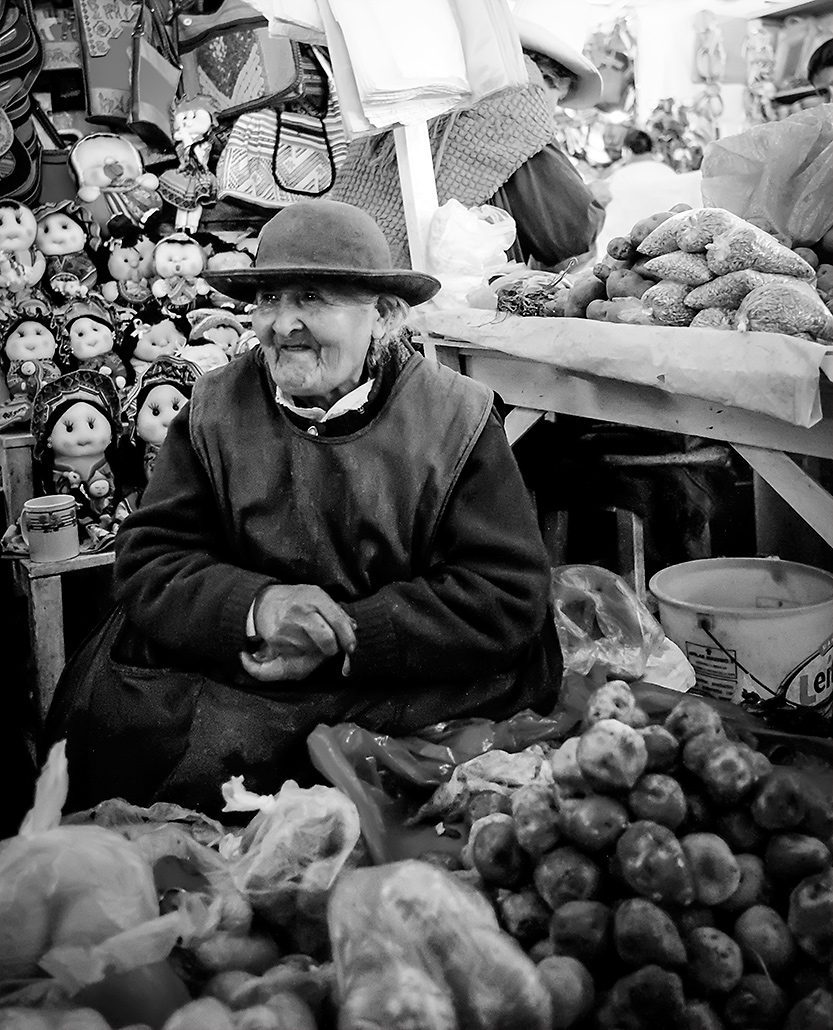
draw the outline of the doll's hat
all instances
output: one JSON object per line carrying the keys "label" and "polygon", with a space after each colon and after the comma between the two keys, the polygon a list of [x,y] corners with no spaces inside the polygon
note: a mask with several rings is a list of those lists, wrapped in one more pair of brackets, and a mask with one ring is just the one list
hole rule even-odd
{"label": "doll's hat", "polygon": [[354,285],[379,293],[395,294],[414,306],[427,301],[437,293],[441,284],[436,278],[423,272],[394,268],[388,243],[381,229],[369,215],[353,205],[331,200],[298,201],[284,208],[265,225],[260,234],[254,268],[203,272],[204,279],[217,290],[236,299],[250,303],[255,302],[257,292],[298,278],[307,277]]}
{"label": "doll's hat", "polygon": [[80,318],[86,317],[102,323],[113,329],[115,320],[106,305],[92,297],[88,297],[83,300],[74,301],[63,310],[61,319],[64,329],[68,330],[70,324]]}
{"label": "doll's hat", "polygon": [[562,65],[578,77],[560,103],[562,107],[585,108],[594,106],[600,99],[603,85],[601,75],[595,66],[580,53],[569,45],[558,35],[560,6],[551,0],[517,0],[512,13],[522,47],[548,56]]}
{"label": "doll's hat", "polygon": [[198,309],[187,314],[187,318],[192,327],[188,340],[192,342],[204,338],[207,331],[217,327],[229,327],[235,329],[241,336],[245,331],[245,326],[231,313],[214,309],[207,310],[203,309]]}
{"label": "doll's hat", "polygon": [[49,434],[60,413],[72,404],[83,401],[93,405],[103,412],[110,422],[116,437],[120,431],[120,404],[116,388],[110,377],[92,369],[80,369],[61,376],[43,385],[34,396],[31,420],[31,431],[35,438],[34,457],[39,458],[43,456]]}

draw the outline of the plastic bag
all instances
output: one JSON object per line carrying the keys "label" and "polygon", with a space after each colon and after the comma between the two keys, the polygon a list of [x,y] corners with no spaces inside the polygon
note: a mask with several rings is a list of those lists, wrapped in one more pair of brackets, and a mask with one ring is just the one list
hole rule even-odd
{"label": "plastic bag", "polygon": [[702,167],[702,190],[705,205],[724,208],[768,230],[773,229],[788,236],[794,245],[815,245],[833,225],[833,208],[829,202],[833,191],[833,105],[827,104],[799,112],[781,121],[765,123],[739,134],[711,143],[707,149]]}
{"label": "plastic bag", "polygon": [[301,789],[294,780],[287,780],[275,796],[259,796],[243,788],[243,778],[238,776],[223,784],[224,811],[254,811],[258,813],[241,833],[229,834],[220,844],[221,854],[230,864],[232,878],[256,911],[271,925],[290,935],[299,950],[312,954],[320,949],[327,895],[334,881],[354,852],[360,836],[359,814],[351,800],[336,789],[320,785]]}
{"label": "plastic bag", "polygon": [[427,242],[427,271],[441,280],[442,288],[432,302],[440,309],[466,307],[468,294],[485,284],[490,276],[505,270],[508,266],[506,251],[513,243],[516,233],[515,221],[506,211],[487,205],[468,209],[453,197],[445,203],[434,213]]}
{"label": "plastic bag", "polygon": [[556,627],[563,655],[565,671],[587,675],[595,668],[614,678],[629,680],[639,679],[643,675],[649,657],[665,636],[659,624],[622,578],[602,567],[587,565],[570,565],[553,569],[551,576],[551,596]]}
{"label": "plastic bag", "polygon": [[499,928],[495,914],[487,899],[444,870],[418,861],[403,861],[372,869],[352,870],[340,878],[333,891],[327,913],[338,987],[339,1027],[343,1030],[406,1030],[412,1026],[434,1030],[497,1030],[514,1027],[530,1030],[547,1030],[553,1025],[550,996],[534,965],[513,939]]}
{"label": "plastic bag", "polygon": [[179,937],[188,932],[188,923],[179,912],[160,916],[152,869],[134,845],[115,832],[95,826],[59,826],[68,786],[65,741],[53,746],[37,785],[35,801],[17,836],[4,842],[0,851],[0,984],[6,989],[36,980],[35,987],[50,987],[43,974],[50,974],[70,994],[109,977],[165,960]]}

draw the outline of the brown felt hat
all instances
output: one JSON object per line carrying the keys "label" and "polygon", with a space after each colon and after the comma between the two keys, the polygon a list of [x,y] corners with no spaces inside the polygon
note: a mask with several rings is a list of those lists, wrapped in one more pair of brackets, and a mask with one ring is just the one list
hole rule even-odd
{"label": "brown felt hat", "polygon": [[353,205],[329,200],[298,201],[283,209],[264,226],[260,234],[254,267],[202,273],[212,287],[236,299],[251,303],[255,301],[257,292],[290,280],[308,276],[355,284],[376,292],[394,294],[414,306],[427,301],[439,291],[441,284],[436,278],[425,273],[392,267],[390,248],[381,229],[369,215]]}

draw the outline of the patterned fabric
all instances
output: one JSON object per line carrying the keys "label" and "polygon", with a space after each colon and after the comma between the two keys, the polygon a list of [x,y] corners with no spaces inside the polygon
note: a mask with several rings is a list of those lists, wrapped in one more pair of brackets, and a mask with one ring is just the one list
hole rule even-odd
{"label": "patterned fabric", "polygon": [[135,0],[74,0],[75,10],[83,32],[84,43],[88,56],[95,58],[105,56],[109,51],[112,40],[119,37],[135,20],[137,13]]}

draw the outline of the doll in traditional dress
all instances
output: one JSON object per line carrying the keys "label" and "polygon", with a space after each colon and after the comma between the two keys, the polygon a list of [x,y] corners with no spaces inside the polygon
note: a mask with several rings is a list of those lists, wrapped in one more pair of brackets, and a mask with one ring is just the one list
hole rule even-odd
{"label": "doll in traditional dress", "polygon": [[32,432],[35,438],[34,457],[44,493],[70,494],[76,500],[78,507],[79,533],[82,549],[97,550],[111,544],[118,526],[115,515],[117,495],[117,445],[120,432],[120,405],[114,384],[109,377],[91,369],[82,368],[59,377],[41,388],[35,398],[32,415]]}
{"label": "doll in traditional dress", "polygon": [[184,319],[172,318],[153,305],[143,309],[126,329],[122,343],[122,353],[126,358],[132,370],[132,380],[139,382],[150,364],[163,356],[177,356],[186,345],[188,326]]}
{"label": "doll in traditional dress", "polygon": [[204,96],[184,97],[175,103],[172,116],[172,133],[179,162],[178,168],[163,172],[159,181],[159,192],[165,200],[177,208],[175,227],[195,231],[198,227],[203,207],[217,201],[217,180],[209,168],[209,157],[217,127],[215,108],[211,100]]}
{"label": "doll in traditional dress", "polygon": [[126,368],[115,348],[116,332],[112,316],[108,309],[95,298],[77,301],[67,307],[63,313],[64,349],[68,356],[68,363],[73,367],[91,369],[110,377],[118,391],[123,391],[127,385],[128,375]]}
{"label": "doll in traditional dress", "polygon": [[191,328],[188,340],[188,349],[201,345],[212,344],[220,348],[229,360],[237,356],[240,351],[241,342],[246,336],[247,331],[241,321],[229,312],[212,309],[197,309],[187,315]]}
{"label": "doll in traditional dress", "polygon": [[53,323],[48,317],[23,315],[12,321],[4,331],[3,356],[2,361],[9,397],[0,407],[0,427],[27,422],[31,415],[32,402],[37,391],[46,383],[59,377],[62,371],[55,362],[57,347]]}
{"label": "doll in traditional dress", "polygon": [[56,205],[46,205],[36,210],[37,227],[36,246],[45,258],[45,273],[42,281],[43,287],[50,298],[59,302],[65,302],[84,297],[97,281],[97,270],[91,255],[93,243],[98,241],[97,229],[80,209],[75,208],[70,200]]}
{"label": "doll in traditional dress", "polygon": [[38,226],[34,213],[26,206],[14,200],[0,200],[0,318],[5,311],[8,316],[15,309],[20,309],[22,302],[40,282],[46,267],[45,258],[35,246]]}
{"label": "doll in traditional dress", "polygon": [[[249,251],[237,246],[220,242],[213,246],[206,263],[206,270],[211,272],[250,268],[254,266],[254,257]],[[208,296],[208,300],[213,306],[230,310],[234,312],[241,313],[253,307],[226,295],[212,288]]]}
{"label": "doll in traditional dress", "polygon": [[210,288],[202,277],[206,259],[204,250],[194,238],[185,232],[178,232],[166,236],[156,244],[153,254],[155,279],[152,284],[152,294],[159,302],[163,310],[173,315],[184,314],[193,309],[209,292]]}
{"label": "doll in traditional dress", "polygon": [[145,230],[132,224],[127,218],[113,220],[110,224],[111,237],[102,246],[108,252],[107,270],[113,279],[100,286],[102,295],[110,304],[117,303],[136,310],[152,299],[151,280],[153,273],[153,252],[155,243]]}
{"label": "doll in traditional dress", "polygon": [[112,231],[112,225],[126,218],[136,226],[143,226],[151,216],[162,208],[162,198],[157,191],[158,180],[155,174],[144,171],[141,154],[127,136],[111,133],[93,133],[83,137],[74,143],[68,154],[68,167],[78,186],[77,201],[84,204],[98,225],[101,235],[105,237]]}

